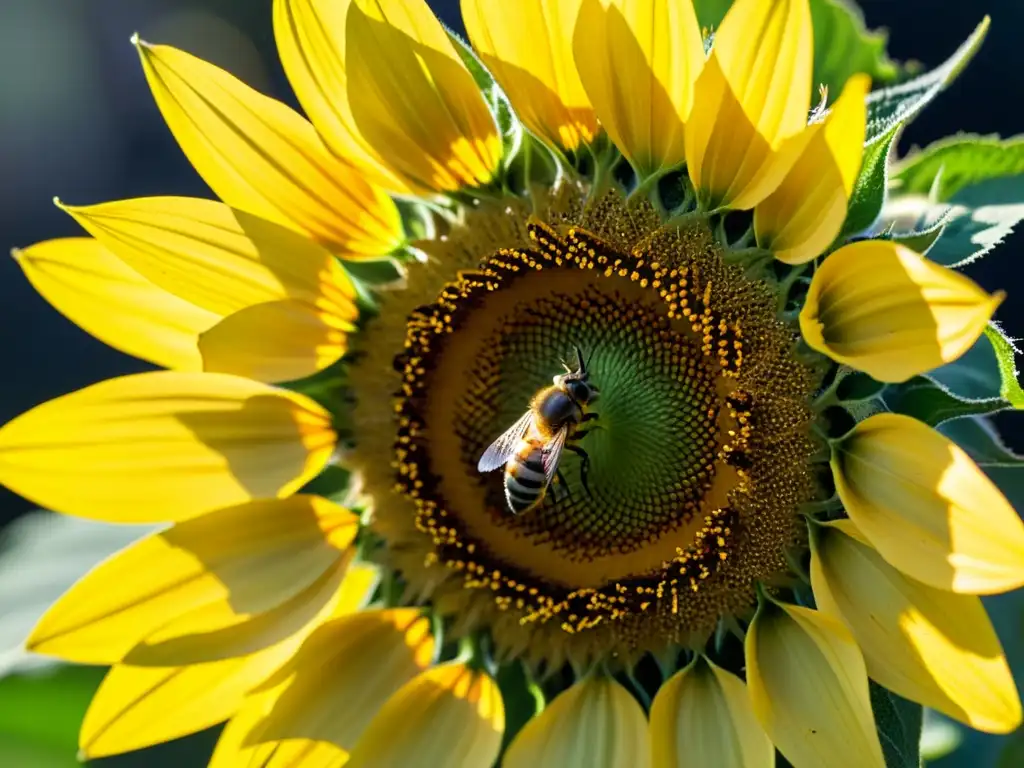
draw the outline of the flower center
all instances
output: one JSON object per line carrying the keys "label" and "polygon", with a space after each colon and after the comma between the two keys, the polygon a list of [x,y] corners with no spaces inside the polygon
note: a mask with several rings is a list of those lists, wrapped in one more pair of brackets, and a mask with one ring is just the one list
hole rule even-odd
{"label": "flower center", "polygon": [[[787,571],[786,551],[801,539],[797,506],[812,496],[808,396],[817,384],[817,375],[793,357],[794,329],[777,317],[773,288],[726,264],[703,221],[681,232],[637,224],[637,213],[614,201],[590,214],[525,223],[529,246],[498,249],[475,270],[464,272],[408,317],[404,352],[394,361],[401,378],[394,454],[398,492],[409,500],[416,533],[402,530],[396,511],[380,512],[381,530],[404,556],[419,551],[435,602],[470,626],[486,624],[500,646],[538,652],[530,627],[587,638],[592,654],[652,648],[705,634],[725,615],[744,612],[752,601],[753,583]],[[551,383],[581,347],[590,382],[601,391],[585,422],[569,425],[556,476],[536,505],[517,516],[505,501],[506,471],[481,473],[476,466],[487,447],[530,410],[533,397]]]}

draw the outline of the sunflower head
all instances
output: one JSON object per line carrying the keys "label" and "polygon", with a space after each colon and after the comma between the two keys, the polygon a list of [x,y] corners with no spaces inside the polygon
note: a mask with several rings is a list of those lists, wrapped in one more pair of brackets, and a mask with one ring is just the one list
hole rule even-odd
{"label": "sunflower head", "polygon": [[[107,520],[174,523],[97,567],[52,608],[28,641],[34,651],[113,666],[83,724],[83,752],[100,757],[227,722],[212,765],[579,765],[774,764],[776,748],[795,766],[885,764],[875,714],[889,691],[987,731],[1006,732],[1021,722],[1020,700],[979,597],[1024,585],[1024,523],[976,462],[979,435],[932,429],[943,420],[1024,402],[1010,365],[997,397],[962,399],[945,384],[977,350],[993,353],[1006,374],[1008,342],[989,321],[1002,299],[921,253],[941,235],[944,218],[899,231],[886,192],[888,154],[897,131],[960,70],[984,34],[987,20],[945,66],[915,82],[868,94],[894,65],[879,58],[865,75],[822,55],[843,33],[869,48],[852,16],[814,17],[809,0],[737,0],[707,35],[690,1],[641,4],[615,0],[462,0],[469,44],[442,28],[423,0],[275,0],[273,26],[285,70],[310,121],[181,50],[134,40],[156,102],[185,153],[222,202],[166,197],[64,207],[92,237],[40,243],[16,254],[30,281],[59,309],[99,338],[171,370],[105,381],[25,413],[0,430],[0,478],[13,489],[60,512]],[[812,83],[828,88],[812,110]]]}

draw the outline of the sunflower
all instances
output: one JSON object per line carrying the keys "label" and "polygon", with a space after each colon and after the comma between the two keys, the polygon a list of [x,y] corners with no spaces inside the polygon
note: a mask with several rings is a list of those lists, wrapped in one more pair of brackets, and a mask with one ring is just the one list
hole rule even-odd
{"label": "sunflower", "polygon": [[[221,201],[160,197],[63,207],[90,236],[48,241],[15,252],[28,279],[60,312],[106,343],[167,369],[104,381],[30,410],[0,430],[0,480],[50,510],[101,520],[171,524],[96,567],[50,609],[27,642],[34,652],[111,667],[81,726],[82,753],[91,758],[140,748],[226,722],[212,766],[519,766],[774,765],[776,748],[793,766],[884,766],[871,700],[884,688],[984,731],[1009,732],[1021,722],[1021,706],[1002,651],[979,597],[1024,585],[1024,523],[963,449],[922,421],[885,410],[869,395],[956,360],[978,340],[1002,298],[890,238],[848,230],[866,140],[868,77],[850,76],[835,101],[812,108],[813,32],[809,0],[736,0],[713,35],[703,33],[689,1],[642,4],[618,0],[462,0],[471,48],[442,27],[422,0],[274,0],[274,32],[285,71],[310,121],[183,51],[133,38],[156,103],[188,159]],[[601,390],[581,425],[565,427],[566,448],[530,487],[541,500],[517,516],[507,508],[503,473],[480,473],[477,461],[563,368]]]}

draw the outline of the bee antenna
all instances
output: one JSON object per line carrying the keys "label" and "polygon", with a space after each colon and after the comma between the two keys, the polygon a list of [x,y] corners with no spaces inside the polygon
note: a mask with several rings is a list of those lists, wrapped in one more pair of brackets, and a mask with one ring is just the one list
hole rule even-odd
{"label": "bee antenna", "polygon": [[574,344],[574,348],[576,355],[578,367],[578,372],[582,374],[586,374],[586,366],[581,349],[578,345]]}

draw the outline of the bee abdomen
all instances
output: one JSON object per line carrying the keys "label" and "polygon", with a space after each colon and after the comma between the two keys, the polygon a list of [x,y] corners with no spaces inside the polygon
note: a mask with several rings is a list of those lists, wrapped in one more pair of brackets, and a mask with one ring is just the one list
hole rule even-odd
{"label": "bee abdomen", "polygon": [[518,514],[532,507],[543,497],[547,483],[539,450],[531,446],[528,452],[520,452],[508,463],[505,474],[505,492],[507,501],[513,513]]}

